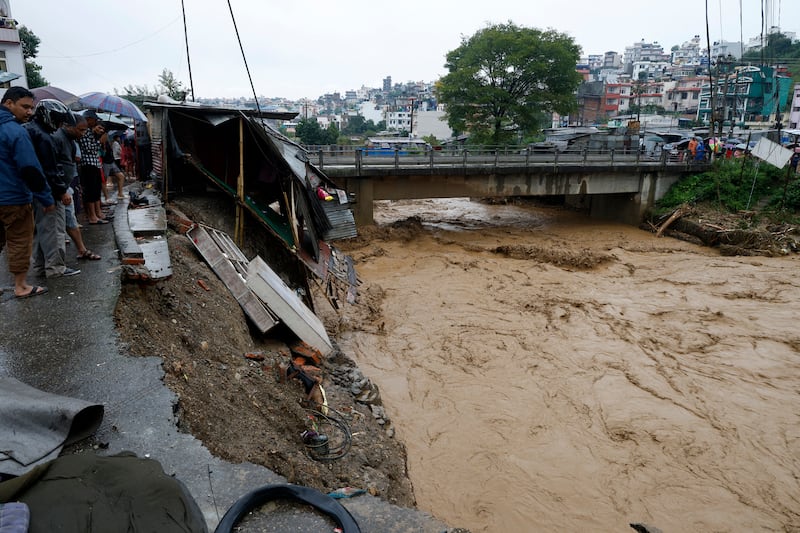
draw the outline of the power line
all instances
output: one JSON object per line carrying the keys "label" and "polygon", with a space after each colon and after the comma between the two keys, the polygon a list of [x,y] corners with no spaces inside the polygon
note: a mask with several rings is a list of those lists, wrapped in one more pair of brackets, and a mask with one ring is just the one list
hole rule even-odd
{"label": "power line", "polygon": [[43,58],[52,58],[73,59],[98,56],[114,53],[125,49],[145,41],[166,29],[177,21],[180,17],[176,17],[164,26],[156,30],[150,34],[142,38],[119,47],[113,49],[81,55],[49,55],[51,56],[43,55],[36,56]]}
{"label": "power line", "polygon": [[254,86],[252,78],[247,62],[243,47],[239,34],[238,29],[232,8],[230,0],[227,1],[229,8],[230,12],[236,35],[239,45],[246,70],[253,94],[254,99],[258,113],[261,114],[260,106],[258,100]]}
{"label": "power line", "polygon": [[190,89],[192,101],[195,101],[192,73],[191,68],[191,64],[189,51],[188,36],[185,11],[184,0],[181,0],[181,5],[183,16],[183,21],[185,41],[186,52],[188,68],[189,79],[190,85]]}

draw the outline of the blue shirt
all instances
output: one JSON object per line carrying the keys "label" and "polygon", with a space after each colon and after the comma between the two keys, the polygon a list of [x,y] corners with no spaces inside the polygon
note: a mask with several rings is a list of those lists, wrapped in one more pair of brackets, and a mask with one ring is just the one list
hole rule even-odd
{"label": "blue shirt", "polygon": [[24,205],[31,204],[34,197],[45,207],[53,205],[54,201],[50,188],[44,179],[44,188],[34,194],[21,176],[25,173],[29,174],[37,172],[43,179],[44,175],[28,133],[16,120],[13,114],[4,106],[0,103],[0,205]]}

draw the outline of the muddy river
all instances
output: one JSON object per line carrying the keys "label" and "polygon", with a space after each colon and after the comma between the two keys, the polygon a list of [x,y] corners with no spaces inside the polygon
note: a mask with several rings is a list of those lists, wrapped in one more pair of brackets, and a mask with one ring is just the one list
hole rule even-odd
{"label": "muddy river", "polygon": [[[567,211],[520,206],[490,206],[459,199],[383,203],[375,209],[380,228],[361,246],[350,249],[362,281],[360,315],[343,318],[352,328],[339,342],[378,386],[399,438],[407,445],[409,473],[420,508],[449,523],[478,532],[545,531],[633,531],[627,525],[634,521],[670,531],[800,531],[800,258],[720,257],[715,251],[617,224],[601,223]],[[405,220],[417,215],[421,224]]]}

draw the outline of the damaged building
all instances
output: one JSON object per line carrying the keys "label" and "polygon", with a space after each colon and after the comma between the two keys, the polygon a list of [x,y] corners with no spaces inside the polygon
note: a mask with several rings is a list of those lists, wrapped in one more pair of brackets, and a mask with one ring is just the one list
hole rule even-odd
{"label": "damaged building", "polygon": [[[182,196],[202,196],[210,209],[223,215],[218,223],[229,232],[234,243],[250,257],[259,256],[312,311],[309,283],[316,283],[334,308],[355,300],[357,279],[351,258],[335,248],[333,240],[356,237],[356,228],[347,193],[340,189],[309,161],[304,149],[281,134],[269,121],[292,119],[295,114],[219,108],[196,105],[146,102],[153,166],[151,176],[164,204]],[[243,279],[247,274],[240,270],[239,274]],[[222,253],[228,259],[233,253]]]}

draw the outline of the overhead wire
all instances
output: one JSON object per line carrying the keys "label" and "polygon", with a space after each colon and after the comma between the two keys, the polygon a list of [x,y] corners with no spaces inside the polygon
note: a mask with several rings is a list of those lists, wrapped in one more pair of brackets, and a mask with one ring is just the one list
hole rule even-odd
{"label": "overhead wire", "polygon": [[228,5],[231,17],[238,42],[244,63],[247,74],[251,87],[253,94],[254,99],[258,113],[261,114],[261,111],[252,78],[246,58],[241,39],[239,33],[236,21],[231,4],[230,0],[227,0]]}
{"label": "overhead wire", "polygon": [[190,56],[188,38],[188,33],[186,21],[186,16],[185,9],[184,0],[181,0],[181,5],[183,17],[183,21],[185,41],[186,52],[188,68],[189,80],[190,86],[190,90],[192,101],[195,101],[192,73]]}
{"label": "overhead wire", "polygon": [[142,38],[136,40],[116,48],[86,54],[74,55],[64,55],[60,54],[54,55],[40,55],[37,57],[46,58],[50,58],[55,57],[65,59],[73,59],[98,56],[117,52],[125,49],[145,41],[166,29],[177,21],[179,17],[176,17],[163,26]]}

